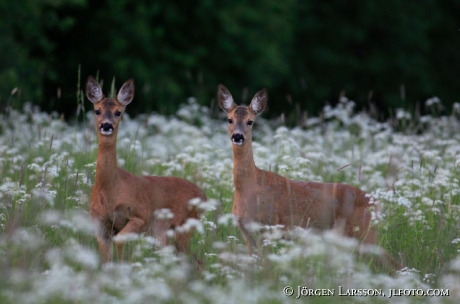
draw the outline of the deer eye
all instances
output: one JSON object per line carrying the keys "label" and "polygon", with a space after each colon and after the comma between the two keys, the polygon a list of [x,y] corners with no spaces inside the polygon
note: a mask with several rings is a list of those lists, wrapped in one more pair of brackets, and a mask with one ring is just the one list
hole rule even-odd
{"label": "deer eye", "polygon": [[251,120],[247,122],[247,126],[248,124],[249,126],[253,125],[253,120],[252,122]]}
{"label": "deer eye", "polygon": [[101,111],[99,110],[95,110],[95,114],[97,115],[100,115],[101,113]]}
{"label": "deer eye", "polygon": [[122,111],[116,111],[115,114],[116,117],[120,117],[122,113],[120,112]]}
{"label": "deer eye", "polygon": [[228,119],[228,123],[231,124],[233,123],[233,120],[232,119]]}

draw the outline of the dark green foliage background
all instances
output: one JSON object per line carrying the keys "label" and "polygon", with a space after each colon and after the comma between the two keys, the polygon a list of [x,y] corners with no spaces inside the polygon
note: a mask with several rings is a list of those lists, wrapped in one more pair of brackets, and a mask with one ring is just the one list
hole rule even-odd
{"label": "dark green foliage background", "polygon": [[[284,113],[294,116],[305,110],[316,116],[326,102],[336,103],[342,91],[362,107],[368,107],[370,102],[378,106],[382,113],[388,114],[390,108],[404,107],[410,110],[436,94],[448,108],[460,99],[459,82],[460,60],[460,1],[398,1],[340,1],[287,0],[281,1],[244,0],[138,1],[119,0],[107,1],[65,0],[2,0],[0,4],[0,110],[8,104],[19,108],[25,101],[33,101],[45,110],[74,115],[77,103],[77,83],[83,84],[88,75],[98,75],[105,83],[106,93],[114,78],[117,88],[128,78],[136,79],[137,95],[129,113],[154,111],[172,113],[192,95],[201,103],[215,106],[215,91],[219,83],[226,84],[238,102],[247,102],[259,88],[267,87],[270,95],[269,115],[274,116]],[[79,65],[82,75],[78,80]]]}

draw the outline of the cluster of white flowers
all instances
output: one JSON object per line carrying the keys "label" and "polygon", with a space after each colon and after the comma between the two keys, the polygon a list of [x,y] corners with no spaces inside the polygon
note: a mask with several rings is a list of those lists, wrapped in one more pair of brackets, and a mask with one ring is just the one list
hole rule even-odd
{"label": "cluster of white flowers", "polygon": [[[255,224],[247,228],[260,234],[258,255],[248,256],[245,242],[239,231],[237,218],[231,212],[233,197],[233,155],[225,120],[211,118],[209,109],[201,106],[192,98],[173,116],[141,115],[135,119],[125,115],[119,129],[117,146],[119,164],[138,174],[151,175],[174,175],[188,179],[202,187],[210,199],[207,203],[196,199],[189,202],[189,207],[201,209],[206,214],[199,220],[189,220],[177,229],[183,232],[197,230],[193,239],[192,250],[200,261],[193,262],[190,257],[175,254],[174,246],[162,246],[156,238],[140,235],[126,235],[128,260],[123,263],[114,262],[99,267],[100,259],[88,210],[91,187],[94,181],[97,140],[92,111],[86,115],[85,123],[70,125],[60,120],[56,114],[47,114],[28,104],[22,111],[11,111],[0,115],[0,256],[1,273],[0,297],[12,303],[76,302],[95,303],[135,303],[158,302],[222,303],[299,302],[295,297],[285,297],[282,288],[286,285],[336,289],[340,286],[359,288],[428,288],[434,284],[450,290],[452,297],[460,298],[460,244],[457,226],[460,221],[460,124],[454,115],[447,117],[424,116],[420,121],[424,129],[395,131],[392,124],[378,122],[365,113],[353,114],[354,103],[344,97],[337,107],[326,107],[322,118],[310,117],[304,125],[290,128],[259,117],[254,126],[254,157],[257,166],[296,180],[343,182],[357,186],[368,192],[376,209],[372,211],[373,222],[398,243],[407,241],[392,233],[392,229],[412,229],[423,241],[422,233],[433,233],[448,225],[451,232],[442,243],[449,247],[438,248],[444,256],[448,252],[457,252],[441,268],[451,270],[447,275],[430,268],[426,273],[407,267],[394,277],[373,273],[366,264],[356,260],[356,240],[343,238],[335,231],[318,232],[310,229],[295,229],[286,233],[282,227]],[[399,109],[395,118],[400,121],[412,121],[412,113]],[[161,219],[170,219],[174,216],[169,209],[160,209],[154,215]],[[367,247],[362,250],[371,255],[383,254],[380,247]],[[433,252],[440,240],[446,236],[440,235],[435,239],[431,239]],[[438,105],[440,99],[427,99],[427,105]],[[412,268],[410,256],[403,261]],[[352,302],[365,300],[370,298],[351,298]],[[200,264],[201,271],[197,273],[195,263]],[[407,302],[413,302],[413,298],[403,298]],[[434,302],[440,298],[426,298]]]}

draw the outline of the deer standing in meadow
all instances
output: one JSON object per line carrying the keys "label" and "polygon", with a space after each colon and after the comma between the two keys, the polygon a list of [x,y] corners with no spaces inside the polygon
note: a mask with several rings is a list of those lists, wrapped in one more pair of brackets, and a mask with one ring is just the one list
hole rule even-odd
{"label": "deer standing in meadow", "polygon": [[[116,152],[116,143],[119,124],[126,107],[133,99],[135,90],[134,83],[132,79],[125,82],[119,91],[116,98],[105,98],[99,83],[90,75],[86,84],[86,96],[94,105],[99,146],[96,170],[95,184],[91,195],[90,212],[96,227],[96,234],[103,263],[113,259],[113,237],[137,233],[144,233],[154,236],[164,244],[168,243],[167,230],[181,226],[190,218],[199,218],[199,213],[196,207],[189,206],[189,201],[195,198],[206,200],[205,194],[199,187],[184,179],[173,177],[143,176],[137,176],[118,167]],[[179,231],[175,230],[175,244],[178,251],[183,252],[188,252],[193,231]],[[173,219],[156,217],[154,212],[161,209],[169,209],[173,215]],[[124,242],[115,240],[118,260],[123,260]]]}
{"label": "deer standing in meadow", "polygon": [[[339,183],[329,183],[294,181],[281,176],[273,172],[265,171],[257,168],[254,162],[252,143],[252,126],[257,116],[263,112],[267,105],[268,93],[266,89],[260,90],[253,98],[249,106],[239,106],[235,103],[231,94],[225,86],[219,85],[217,94],[220,107],[227,113],[229,134],[233,145],[234,163],[233,171],[235,192],[232,212],[238,217],[238,224],[246,243],[249,255],[253,254],[256,243],[256,239],[251,230],[251,223],[257,222],[266,225],[282,225],[286,230],[296,226],[323,229],[337,228],[343,230],[345,235],[355,238],[366,244],[376,244],[377,240],[376,230],[371,224],[371,212],[377,209],[378,205],[370,205],[370,201],[365,192],[355,187]],[[382,262],[397,267],[400,265],[385,253]]]}

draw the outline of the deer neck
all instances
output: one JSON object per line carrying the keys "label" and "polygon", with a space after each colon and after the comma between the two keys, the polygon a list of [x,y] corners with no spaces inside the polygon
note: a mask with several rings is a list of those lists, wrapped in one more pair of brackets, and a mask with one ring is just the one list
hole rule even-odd
{"label": "deer neck", "polygon": [[239,191],[243,191],[246,189],[250,190],[254,188],[255,184],[257,181],[257,174],[259,170],[256,166],[254,161],[252,145],[252,140],[248,139],[242,146],[233,145],[234,161],[234,166],[233,170],[235,190]]}
{"label": "deer neck", "polygon": [[99,146],[97,162],[96,169],[96,179],[95,184],[100,187],[108,188],[112,187],[116,187],[117,181],[119,176],[119,172],[117,163],[116,146],[116,133],[111,136],[115,136],[115,139],[110,138],[106,138],[102,136],[99,137]]}

